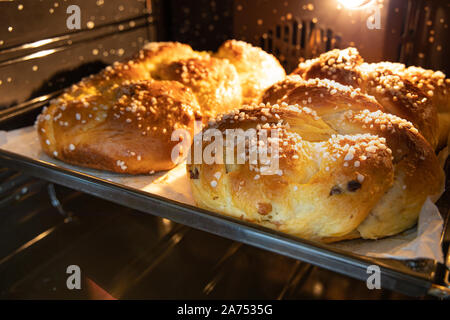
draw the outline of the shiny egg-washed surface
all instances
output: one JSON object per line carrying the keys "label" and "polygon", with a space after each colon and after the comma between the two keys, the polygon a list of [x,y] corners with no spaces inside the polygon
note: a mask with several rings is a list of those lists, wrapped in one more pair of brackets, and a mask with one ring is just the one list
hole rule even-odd
{"label": "shiny egg-washed surface", "polygon": [[439,71],[426,70],[418,67],[406,67],[402,64],[385,62],[377,63],[365,63],[356,48],[349,48],[342,50],[336,49],[325,53],[316,58],[300,63],[298,67],[293,73],[301,76],[305,79],[329,79],[356,88],[360,88],[362,92],[372,95],[384,107],[385,111],[396,115],[413,123],[432,146],[436,148],[441,148],[445,146],[450,130],[449,120],[450,108],[450,97],[449,93],[450,83],[443,73]]}
{"label": "shiny egg-washed surface", "polygon": [[415,224],[421,208],[427,197],[436,195],[442,186],[444,175],[433,149],[410,122],[395,116],[382,112],[383,108],[373,98],[330,80],[304,80],[297,76],[292,76],[268,90],[262,99],[267,103],[244,108],[220,116],[205,129],[214,128],[224,132],[228,129],[255,129],[257,136],[265,131],[278,130],[279,166],[276,174],[263,174],[261,161],[254,165],[247,156],[245,164],[188,164],[193,194],[199,206],[312,240],[329,242],[360,237],[374,239],[396,234],[409,228]]}
{"label": "shiny egg-washed surface", "polygon": [[[234,48],[230,53],[219,51],[221,58],[216,58],[205,52],[194,51],[189,45],[173,42],[150,42],[131,60],[124,62],[118,62],[70,87],[59,97],[51,102],[49,107],[44,109],[37,121],[37,128],[42,147],[48,155],[73,164],[123,173],[146,174],[173,168],[176,164],[172,158],[172,151],[177,142],[172,140],[172,133],[181,128],[193,137],[196,121],[204,121],[219,114],[240,106],[244,99],[257,99],[268,86],[282,79],[286,74],[275,58],[259,49],[243,42],[230,40],[224,44],[224,48]],[[262,75],[261,70],[267,66],[277,70],[277,74]]]}

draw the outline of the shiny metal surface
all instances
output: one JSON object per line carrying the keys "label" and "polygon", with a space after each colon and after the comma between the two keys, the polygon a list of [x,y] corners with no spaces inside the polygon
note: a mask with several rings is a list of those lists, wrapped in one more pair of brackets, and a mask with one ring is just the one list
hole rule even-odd
{"label": "shiny metal surface", "polygon": [[[378,299],[383,298],[404,299],[409,297],[386,290],[368,290],[365,283],[296,260],[200,231],[66,188],[55,185],[53,197],[49,195],[47,185],[43,185],[38,190],[26,192],[26,197],[15,200],[6,207],[1,206],[0,225],[0,298],[51,299],[57,298],[74,299],[135,299],[158,298],[205,299],[237,299],[241,298],[272,299]],[[66,267],[73,264],[80,266],[83,281],[81,290],[68,290],[66,286]],[[52,203],[56,196],[61,207],[72,215],[72,219],[68,221]],[[30,178],[34,182],[41,180]]]}
{"label": "shiny metal surface", "polygon": [[[44,95],[53,93],[66,87],[86,76],[97,72],[107,65],[132,55],[148,40],[156,38],[156,32],[151,1],[135,0],[86,1],[76,0],[69,2],[24,0],[19,3],[15,1],[0,1],[0,111]],[[66,21],[69,15],[66,11],[71,4],[80,7],[80,29],[69,30]]]}
{"label": "shiny metal surface", "polygon": [[110,201],[194,228],[270,251],[296,259],[364,281],[367,279],[367,266],[375,264],[380,266],[383,288],[394,290],[413,296],[425,295],[431,286],[436,266],[434,263],[426,261],[422,263],[402,263],[398,261],[386,259],[376,259],[360,256],[334,249],[322,244],[315,243],[294,237],[269,229],[187,205],[182,204],[137,190],[133,189],[78,172],[64,169],[43,161],[35,161],[0,149],[0,163],[6,167],[24,171],[30,175],[82,191]]}

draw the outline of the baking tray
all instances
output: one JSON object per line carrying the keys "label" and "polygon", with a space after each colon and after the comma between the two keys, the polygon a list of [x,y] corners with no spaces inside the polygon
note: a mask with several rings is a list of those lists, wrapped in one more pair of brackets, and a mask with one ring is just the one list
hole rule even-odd
{"label": "baking tray", "polygon": [[[147,213],[174,221],[181,224],[293,258],[364,281],[368,278],[367,268],[371,265],[379,265],[381,272],[381,284],[382,288],[393,290],[412,296],[423,296],[429,294],[442,297],[450,297],[450,289],[443,279],[448,277],[448,269],[443,265],[431,260],[410,260],[403,261],[391,259],[383,259],[361,256],[322,244],[306,240],[257,225],[195,207],[132,188],[71,169],[64,168],[46,161],[33,159],[4,150],[0,149],[0,165],[25,172],[30,175],[102,198]],[[54,95],[40,97],[0,112],[0,129],[6,128],[10,129],[15,127],[12,123],[23,123],[23,119],[30,118],[30,114],[34,116]],[[449,216],[448,212],[449,198],[446,191],[438,203],[439,208],[444,218],[444,230],[440,242],[444,245],[444,234],[448,226]]]}

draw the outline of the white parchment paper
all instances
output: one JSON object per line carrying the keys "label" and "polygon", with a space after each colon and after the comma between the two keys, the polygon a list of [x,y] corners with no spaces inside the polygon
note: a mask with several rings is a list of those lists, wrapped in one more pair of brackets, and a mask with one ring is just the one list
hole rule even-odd
{"label": "white parchment paper", "polygon": [[[189,181],[183,164],[169,171],[152,175],[132,176],[112,173],[73,166],[47,156],[42,150],[39,143],[36,131],[32,126],[12,131],[0,131],[0,148],[12,152],[34,159],[47,161],[56,165],[92,175],[134,188],[165,197],[172,200],[191,205],[195,205],[190,189]],[[437,208],[430,198],[424,204],[421,210],[417,227],[408,230],[398,235],[378,240],[352,240],[329,244],[331,246],[361,255],[383,258],[404,259],[428,258],[443,262],[443,254],[440,241],[443,225],[443,220]],[[439,157],[445,160],[447,155],[446,151]]]}

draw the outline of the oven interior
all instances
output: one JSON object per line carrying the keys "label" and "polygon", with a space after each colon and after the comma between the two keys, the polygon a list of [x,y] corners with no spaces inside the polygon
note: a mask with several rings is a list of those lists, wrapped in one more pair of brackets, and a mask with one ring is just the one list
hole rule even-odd
{"label": "oven interior", "polygon": [[[389,60],[450,72],[448,23],[450,19],[450,6],[447,1],[395,0],[375,0],[377,11],[368,10],[363,1],[324,0],[320,1],[220,0],[124,0],[70,1],[81,8],[81,30],[69,30],[66,24],[68,3],[64,1],[24,1],[0,2],[0,130],[9,130],[32,124],[46,102],[66,87],[118,60],[127,58],[148,41],[180,41],[200,50],[215,50],[224,40],[234,38],[250,42],[277,56],[288,72],[294,69],[300,58],[308,59],[331,49],[356,46],[367,61]],[[364,282],[300,261],[223,238],[97,198],[88,194],[42,180],[5,167],[0,170],[0,298],[135,299],[147,298],[224,299],[256,298],[265,299],[407,299],[408,295],[386,290],[369,290]],[[68,290],[66,267],[77,264],[83,272],[82,290]],[[448,288],[448,264],[437,266],[434,277],[439,286]],[[428,261],[412,261],[409,268],[428,268]],[[450,201],[446,193],[441,200],[441,210],[448,212]],[[444,252],[447,256],[450,233],[447,228],[444,238]],[[362,7],[347,7],[362,2]],[[379,17],[380,29],[375,25]],[[423,294],[422,299],[432,298]]]}

